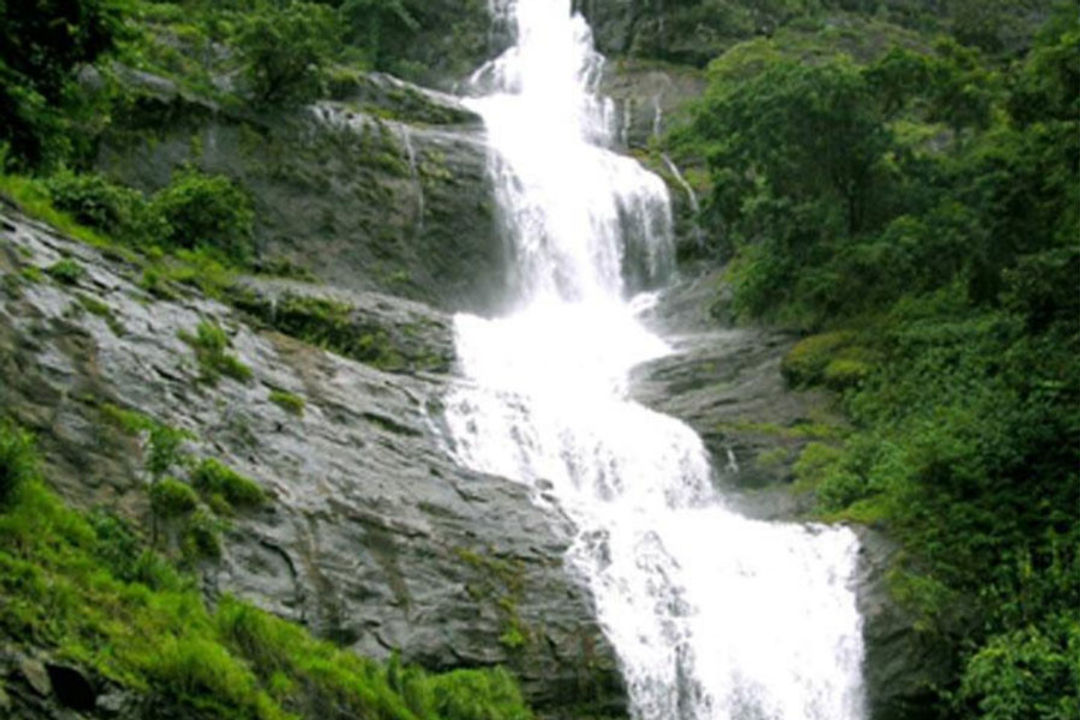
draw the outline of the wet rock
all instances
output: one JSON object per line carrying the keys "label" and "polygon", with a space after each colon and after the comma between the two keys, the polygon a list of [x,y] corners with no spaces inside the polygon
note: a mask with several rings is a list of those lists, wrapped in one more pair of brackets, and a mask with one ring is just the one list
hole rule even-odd
{"label": "wet rock", "polygon": [[[15,275],[27,264],[46,267],[67,253],[87,269],[72,287],[48,280],[20,283],[18,297],[0,300],[0,404],[36,433],[47,478],[68,501],[79,507],[107,506],[137,522],[147,517],[142,440],[122,434],[102,413],[106,405],[135,410],[197,436],[186,448],[197,457],[213,457],[257,481],[273,499],[267,506],[232,517],[221,562],[204,566],[202,581],[209,594],[232,593],[365,655],[383,659],[398,649],[404,661],[438,669],[505,664],[520,676],[530,701],[551,718],[575,717],[579,707],[620,708],[626,701],[612,651],[596,624],[591,596],[561,561],[572,534],[533,505],[524,486],[459,468],[440,424],[451,377],[442,372],[393,373],[340,356],[270,329],[253,327],[242,312],[192,293],[169,302],[152,297],[138,287],[134,270],[1,207],[0,256],[8,259],[3,274]],[[202,382],[193,350],[178,337],[208,319],[228,330],[231,352],[253,371],[251,383],[222,378],[214,387]],[[425,316],[433,327],[415,340],[429,350],[452,356],[449,318],[440,312],[387,296],[344,294],[382,321]],[[126,330],[118,335],[103,316],[75,311],[78,293],[92,294]],[[269,400],[272,390],[287,391],[305,400],[303,416],[292,415]],[[509,627],[527,628],[525,643],[505,641]],[[298,288],[259,286],[266,294]]]}
{"label": "wet rock", "polygon": [[114,691],[97,696],[96,707],[97,712],[106,717],[111,718],[121,716],[130,712],[133,704],[131,698],[126,694],[118,691]]}
{"label": "wet rock", "polygon": [[382,76],[361,76],[341,94],[350,100],[327,102],[292,112],[262,116],[222,108],[188,94],[156,77],[129,70],[126,75],[133,96],[131,109],[113,123],[101,139],[96,165],[104,173],[149,192],[164,187],[176,169],[189,164],[207,172],[224,174],[242,184],[254,197],[258,253],[263,260],[285,261],[310,270],[329,283],[345,289],[386,292],[454,310],[489,311],[504,302],[505,248],[498,237],[482,126],[456,99]]}
{"label": "wet rock", "polygon": [[887,578],[898,550],[898,546],[880,533],[867,528],[857,528],[861,544],[856,585],[859,610],[864,620],[864,640],[866,652],[864,674],[871,719],[876,720],[913,720],[937,718],[941,716],[935,707],[939,695],[931,690],[938,678],[954,676],[948,649],[918,628],[915,617],[896,602],[889,593]]}
{"label": "wet rock", "polygon": [[[780,374],[780,361],[796,340],[782,333],[754,328],[731,328],[722,314],[717,317],[712,310],[720,281],[716,273],[683,279],[667,292],[645,320],[673,344],[675,353],[638,368],[634,374],[633,394],[639,401],[686,422],[700,434],[712,456],[716,480],[734,506],[747,516],[769,520],[798,520],[812,510],[812,498],[791,491],[792,464],[807,442],[839,442],[834,433],[845,422],[832,411],[827,394],[790,390]],[[914,617],[891,596],[886,578],[897,554],[897,547],[878,531],[855,526],[861,543],[857,575],[853,580],[864,625],[865,662],[864,675],[871,720],[915,720],[938,717],[933,708],[934,696],[929,690],[936,677],[950,676],[948,653],[919,628]]]}
{"label": "wet rock", "polygon": [[678,116],[688,103],[700,97],[706,85],[704,73],[694,68],[683,66],[659,66],[630,59],[621,59],[607,63],[599,90],[612,101],[612,121],[619,144],[622,148],[648,149],[650,141],[663,135],[670,128],[670,121]]}
{"label": "wet rock", "polygon": [[790,390],[779,372],[780,360],[796,340],[788,334],[760,329],[726,327],[707,312],[719,278],[713,275],[684,280],[665,292],[646,322],[673,345],[674,353],[636,368],[632,377],[632,395],[643,404],[684,421],[700,435],[711,456],[717,483],[737,506],[749,516],[767,519],[792,519],[806,512],[812,499],[790,492],[794,463],[803,447],[812,440],[827,441],[844,420],[831,411],[829,397],[823,393]]}
{"label": "wet rock", "polygon": [[18,664],[17,671],[35,693],[42,697],[48,697],[52,692],[52,687],[50,676],[42,662],[36,659],[27,657],[21,660]]}

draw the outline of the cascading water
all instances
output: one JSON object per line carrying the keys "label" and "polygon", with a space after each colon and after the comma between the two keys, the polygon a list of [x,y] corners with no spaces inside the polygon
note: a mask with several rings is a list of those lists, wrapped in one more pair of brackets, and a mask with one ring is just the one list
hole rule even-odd
{"label": "cascading water", "polygon": [[487,95],[468,101],[485,118],[499,203],[514,248],[518,305],[510,315],[492,320],[462,314],[456,318],[457,348],[466,378],[447,401],[447,421],[456,458],[467,466],[531,485],[537,503],[554,503],[579,529],[568,560],[589,581],[601,622],[619,656],[629,691],[633,717],[643,720],[859,720],[862,716],[860,620],[849,584],[858,543],[849,529],[751,521],[729,510],[716,491],[704,446],[690,427],[627,399],[627,377],[632,366],[670,351],[635,318],[650,295],[628,296],[665,278],[671,263],[671,217],[665,184],[631,160],[610,152],[609,112],[592,91],[602,66],[584,19],[571,13],[569,0],[511,0],[500,7],[517,27],[517,45],[478,72],[474,81]]}

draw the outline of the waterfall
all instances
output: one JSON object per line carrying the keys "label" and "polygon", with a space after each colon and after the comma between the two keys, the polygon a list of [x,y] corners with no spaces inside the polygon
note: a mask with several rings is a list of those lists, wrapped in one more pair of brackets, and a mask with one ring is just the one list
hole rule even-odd
{"label": "waterfall", "polygon": [[612,152],[614,132],[595,89],[603,64],[584,19],[571,12],[570,0],[511,0],[500,8],[517,28],[517,45],[478,71],[472,81],[480,96],[467,101],[485,120],[498,205],[514,252],[515,308],[497,319],[460,314],[455,319],[457,349],[464,377],[445,403],[451,448],[459,463],[531,486],[536,502],[572,519],[577,530],[567,565],[586,580],[595,598],[599,620],[616,651],[627,684],[633,717],[642,720],[861,720],[861,626],[850,582],[859,545],[848,528],[752,521],[730,510],[716,488],[703,442],[687,425],[628,400],[628,375],[632,366],[671,352],[663,340],[647,331],[637,318],[672,268],[672,219],[666,185],[635,162]]}

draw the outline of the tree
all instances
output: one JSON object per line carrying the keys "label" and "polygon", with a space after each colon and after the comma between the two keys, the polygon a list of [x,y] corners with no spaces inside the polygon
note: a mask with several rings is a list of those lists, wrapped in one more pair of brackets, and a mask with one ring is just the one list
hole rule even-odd
{"label": "tree", "polygon": [[62,158],[67,144],[64,137],[67,123],[60,109],[65,104],[73,76],[80,66],[91,62],[113,47],[120,21],[118,9],[111,0],[0,0],[0,142],[9,143],[15,162],[31,166]]}
{"label": "tree", "polygon": [[317,98],[323,89],[323,70],[329,61],[337,32],[332,11],[325,5],[303,2],[292,2],[282,7],[273,7],[254,13],[247,19],[238,37],[238,46],[245,62],[248,83],[256,102],[276,105],[306,102]]}

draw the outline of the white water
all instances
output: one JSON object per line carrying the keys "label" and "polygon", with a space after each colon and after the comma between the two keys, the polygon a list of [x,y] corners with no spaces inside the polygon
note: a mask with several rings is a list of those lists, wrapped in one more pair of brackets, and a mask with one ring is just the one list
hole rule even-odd
{"label": "white water", "polygon": [[645,720],[861,720],[861,624],[850,585],[858,543],[849,529],[750,521],[729,510],[715,490],[703,443],[688,426],[627,399],[627,376],[632,366],[670,351],[663,341],[643,328],[635,314],[655,298],[631,293],[627,277],[641,287],[663,281],[671,265],[671,217],[665,184],[631,160],[606,150],[612,137],[603,103],[591,92],[603,66],[584,19],[570,14],[570,0],[510,0],[501,9],[517,24],[518,45],[477,73],[474,82],[488,94],[469,103],[486,119],[499,204],[516,253],[517,308],[497,320],[465,315],[456,318],[457,349],[467,378],[448,400],[447,419],[456,456],[462,464],[528,484],[539,504],[555,504],[579,529],[567,559],[593,589],[599,618],[617,653],[629,688],[633,717]]}

